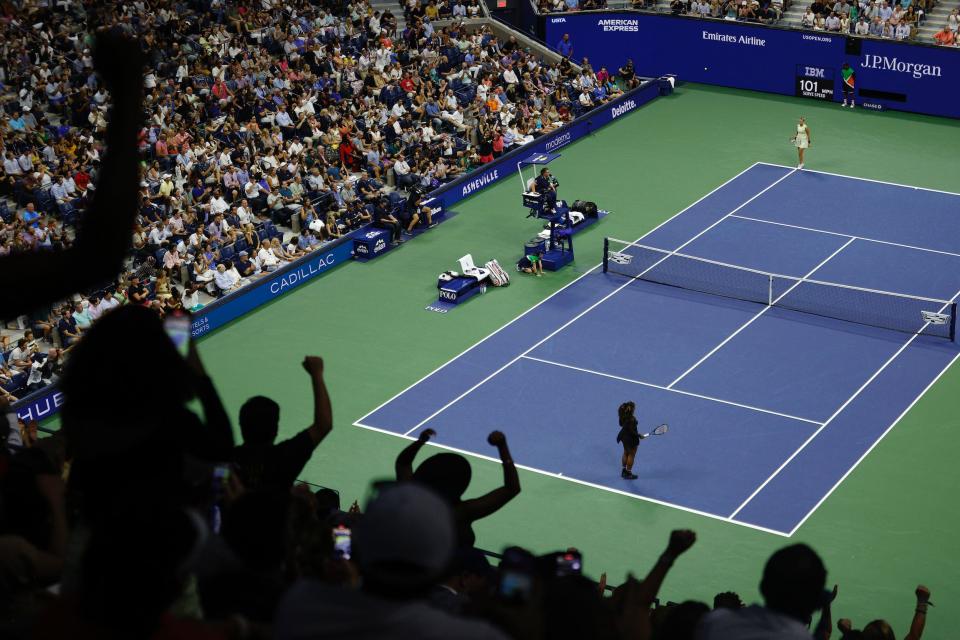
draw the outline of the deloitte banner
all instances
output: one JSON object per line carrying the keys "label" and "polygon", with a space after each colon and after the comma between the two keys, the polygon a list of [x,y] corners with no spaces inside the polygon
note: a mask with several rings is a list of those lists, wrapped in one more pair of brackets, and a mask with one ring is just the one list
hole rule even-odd
{"label": "deloitte banner", "polygon": [[[352,239],[347,238],[316,251],[297,262],[292,263],[228,296],[211,303],[193,315],[191,331],[194,340],[218,328],[316,277],[337,265],[348,261],[351,255]],[[25,398],[14,405],[17,415],[25,420],[42,420],[51,416],[58,411],[63,402],[63,397],[56,385],[50,385]]]}
{"label": "deloitte banner", "polygon": [[[537,152],[555,151],[651,101],[659,95],[662,87],[666,92],[665,81],[646,82],[636,89],[588,113],[559,129],[505,155],[494,162],[430,193],[429,197],[441,199],[445,209],[504,178],[516,175],[516,160]],[[323,247],[312,254],[226,297],[209,304],[194,315],[191,332],[194,340],[232,321],[334,267],[350,260],[354,236],[366,232],[366,227],[327,247]],[[56,413],[64,400],[56,385],[51,385],[23,399],[14,405],[17,415],[26,420],[42,420]]]}
{"label": "deloitte banner", "polygon": [[570,35],[576,61],[586,56],[596,70],[605,65],[612,75],[630,57],[639,76],[657,77],[672,73],[681,80],[826,100],[842,100],[841,65],[846,62],[856,71],[857,102],[866,108],[893,109],[960,118],[960,102],[951,98],[960,82],[960,50],[882,40],[853,38],[825,33],[768,27],[729,21],[626,12],[588,12],[544,17],[544,39],[554,47],[566,33]]}

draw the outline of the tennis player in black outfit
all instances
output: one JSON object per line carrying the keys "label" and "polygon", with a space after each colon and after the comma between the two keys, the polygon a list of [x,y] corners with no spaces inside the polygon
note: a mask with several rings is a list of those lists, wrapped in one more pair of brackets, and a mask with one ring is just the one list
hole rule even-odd
{"label": "tennis player in black outfit", "polygon": [[636,480],[638,476],[632,473],[635,456],[639,443],[644,437],[638,430],[638,422],[634,414],[635,410],[635,402],[629,401],[620,405],[618,410],[620,431],[617,437],[617,442],[621,443],[623,447],[621,478]]}

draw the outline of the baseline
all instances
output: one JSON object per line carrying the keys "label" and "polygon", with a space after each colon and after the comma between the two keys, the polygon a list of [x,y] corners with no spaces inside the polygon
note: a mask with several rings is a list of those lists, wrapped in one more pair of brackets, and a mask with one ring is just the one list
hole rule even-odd
{"label": "baseline", "polygon": [[[867,178],[819,170],[805,168],[801,171],[808,173],[816,173],[836,177],[888,185],[949,195],[960,196],[960,193],[943,190],[924,187],[920,187],[876,179]],[[760,161],[755,164],[788,169],[795,168],[791,166],[775,163]]]}
{"label": "baseline", "polygon": [[[672,503],[662,500],[617,489],[600,484],[582,480],[564,475],[521,464],[515,463],[516,468],[536,474],[627,497],[662,506],[673,508],[688,513],[784,537],[789,537],[789,533],[735,520],[715,514]],[[498,458],[463,449],[441,444],[431,441],[426,446],[448,451],[498,464],[502,464]],[[414,441],[418,438],[357,422],[352,425],[374,432],[388,435],[408,441]]]}

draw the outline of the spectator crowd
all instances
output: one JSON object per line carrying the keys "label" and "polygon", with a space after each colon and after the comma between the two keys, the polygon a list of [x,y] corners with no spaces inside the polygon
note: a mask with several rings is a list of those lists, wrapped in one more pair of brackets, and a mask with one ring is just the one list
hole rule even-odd
{"label": "spectator crowd", "polygon": [[941,29],[933,35],[933,39],[936,44],[943,46],[960,46],[960,9],[953,8],[947,18],[947,21]]}
{"label": "spectator crowd", "polygon": [[[408,25],[401,31],[391,10],[377,11],[365,0],[223,2],[216,0],[104,3],[32,0],[8,6],[0,24],[1,115],[0,120],[0,257],[36,251],[68,251],[76,240],[76,227],[96,191],[111,96],[94,70],[92,25],[110,25],[141,42],[146,57],[144,123],[139,135],[141,169],[131,254],[119,278],[27,314],[22,329],[0,346],[0,391],[11,401],[56,380],[63,358],[106,309],[131,304],[149,306],[160,314],[195,310],[369,223],[392,231],[395,244],[435,223],[420,204],[421,195],[555,129],[636,84],[632,71],[626,79],[564,59],[550,64],[512,38],[499,38],[486,26],[465,27],[463,19],[483,15],[477,0],[410,2],[398,6]],[[26,338],[30,357],[17,350],[20,337]]]}
{"label": "spectator crowd", "polygon": [[[194,161],[217,150],[207,169],[240,167],[270,177],[280,167],[264,166],[256,153],[281,157],[292,180],[309,156],[290,155],[283,129],[252,117],[246,127],[260,126],[274,145],[255,146],[247,160],[243,140],[227,165],[210,119],[188,126],[198,114],[176,103],[192,93],[193,81],[166,94],[149,86],[152,71],[174,55],[155,59],[141,92],[139,57],[164,47],[157,41],[142,51],[137,44],[161,35],[165,24],[133,25],[165,15],[171,22],[190,16],[242,31],[252,19],[215,0],[198,6],[132,3],[134,15],[104,13],[100,4],[57,3],[23,21],[42,33],[44,21],[90,11],[90,23],[114,25],[87,42],[81,31],[57,31],[64,41],[96,46],[92,62],[113,93],[113,112],[87,106],[93,130],[84,134],[89,152],[73,166],[94,169],[78,206],[88,213],[73,233],[61,209],[32,208],[47,165],[33,157],[35,171],[11,176],[10,192],[27,194],[12,223],[19,233],[54,218],[63,225],[62,246],[0,255],[4,312],[27,313],[37,299],[57,308],[60,320],[36,319],[10,354],[11,367],[28,361],[58,377],[64,398],[59,432],[41,438],[35,424],[19,425],[6,394],[0,396],[0,638],[78,639],[669,639],[751,638],[827,639],[833,632],[832,606],[839,587],[829,589],[824,561],[802,543],[775,551],[758,574],[763,604],[745,605],[735,592],[719,593],[712,601],[661,602],[660,590],[674,564],[697,543],[693,530],[673,530],[643,580],[634,578],[608,590],[603,574],[595,581],[585,575],[584,559],[574,547],[541,556],[519,547],[505,548],[496,563],[477,546],[476,522],[492,517],[518,497],[523,487],[504,432],[492,431],[486,441],[501,461],[502,484],[477,497],[469,460],[453,452],[424,451],[436,434],[430,428],[397,452],[393,470],[378,468],[356,451],[356,465],[366,464],[371,480],[371,499],[346,506],[336,490],[297,483],[311,457],[335,428],[321,357],[305,356],[301,364],[314,410],[299,432],[281,442],[282,405],[264,396],[250,397],[238,411],[236,441],[233,423],[193,343],[183,351],[170,339],[156,301],[172,274],[149,251],[133,261],[127,289],[112,285],[78,304],[60,304],[64,279],[78,282],[99,276],[93,257],[136,243],[126,224],[112,231],[102,220],[168,221],[193,216],[216,228],[198,225],[189,234],[212,235],[226,217],[211,205],[230,190],[189,170],[211,194],[182,208],[172,204],[179,196],[173,177],[166,197],[154,201],[147,172],[138,177],[130,164],[117,161],[137,157],[136,125],[142,102],[174,130],[165,142],[177,145],[176,172],[182,155]],[[261,69],[272,81],[252,85],[280,101],[248,97],[253,105],[275,104],[275,121],[284,110],[290,76],[330,78],[289,62],[297,41],[273,32],[274,42],[290,42],[291,52]],[[419,171],[431,160],[422,137],[402,140],[410,130],[403,124],[391,144],[383,141],[385,154],[399,162],[406,152]],[[43,110],[22,134],[3,133],[16,158],[58,128]],[[837,621],[842,638],[896,638],[891,626],[881,618],[861,625],[847,619]],[[480,116],[473,126],[481,140],[514,122],[501,119],[503,109],[476,103]],[[357,172],[339,155],[309,169],[328,183],[345,182]],[[930,606],[930,589],[918,585],[907,639],[920,640]],[[302,89],[300,100],[317,93],[319,105],[339,121],[352,107],[331,107],[335,85]],[[39,359],[32,344],[59,333],[67,361],[58,348]],[[211,91],[197,96],[205,108],[229,110],[236,103]],[[76,273],[44,272],[44,264],[77,255]],[[309,7],[269,7],[296,25],[296,13]],[[496,54],[505,74],[524,54]],[[46,161],[61,177],[73,170],[67,153],[62,162]],[[581,83],[591,72],[585,67],[562,82]],[[73,126],[58,134],[81,147]],[[252,206],[259,191],[231,197]],[[386,116],[386,123],[413,119],[406,113]],[[128,195],[139,211],[118,209]],[[488,91],[511,94],[511,88],[492,83]],[[10,274],[11,266],[33,269],[38,273]],[[252,210],[273,222],[272,209]],[[430,50],[430,40],[416,42],[419,51]],[[102,133],[109,144],[102,149],[94,136]],[[364,135],[357,135],[358,148],[368,148]],[[505,98],[507,106],[526,94]]]}
{"label": "spectator crowd", "polygon": [[[371,639],[414,638],[676,640],[745,638],[826,640],[833,633],[832,605],[839,587],[828,590],[827,569],[814,549],[800,543],[784,547],[768,558],[759,580],[764,603],[747,607],[735,592],[718,593],[712,601],[661,602],[660,590],[671,568],[697,542],[694,531],[674,530],[647,575],[608,590],[604,574],[596,582],[585,575],[584,557],[573,547],[540,556],[520,547],[505,548],[495,564],[477,545],[474,523],[495,515],[521,493],[521,481],[504,434],[494,430],[487,438],[502,466],[503,483],[482,496],[470,496],[471,463],[460,454],[422,452],[436,433],[428,429],[398,453],[393,470],[372,468],[373,496],[362,509],[356,500],[345,510],[337,490],[296,483],[313,453],[335,428],[322,358],[307,355],[301,363],[312,393],[313,413],[309,425],[280,443],[281,406],[269,397],[253,396],[241,407],[237,421],[243,443],[236,445],[231,421],[194,347],[183,358],[169,339],[157,314],[142,306],[130,305],[107,312],[77,347],[63,374],[63,429],[47,438],[22,437],[2,398],[0,406],[0,636],[14,640],[24,638]],[[879,618],[858,629],[850,619],[839,619],[839,638],[888,640],[897,637],[889,623]],[[932,594],[923,585],[916,587],[914,617],[905,639],[920,640]],[[165,379],[164,401],[143,412],[143,379]],[[109,367],[103,366],[103,353],[113,354]],[[199,414],[187,407],[191,400],[198,402]]]}
{"label": "spectator crowd", "polygon": [[[368,639],[448,638],[489,639],[725,640],[735,638],[827,640],[833,633],[832,603],[838,594],[819,555],[807,545],[793,544],[776,551],[758,574],[763,603],[746,606],[736,592],[718,593],[710,603],[694,600],[662,601],[660,591],[672,567],[698,540],[693,530],[671,531],[658,558],[642,580],[631,577],[615,589],[585,576],[585,559],[575,547],[539,555],[515,546],[493,555],[478,548],[474,525],[495,515],[521,493],[520,478],[504,433],[492,431],[487,440],[501,462],[503,483],[482,495],[472,497],[470,461],[456,453],[423,451],[437,434],[428,428],[398,453],[393,470],[372,468],[372,496],[362,509],[356,500],[346,509],[337,490],[296,483],[313,453],[335,428],[322,358],[307,355],[302,362],[314,404],[310,423],[290,438],[277,442],[282,413],[280,404],[261,395],[248,399],[238,413],[242,444],[236,445],[231,421],[194,347],[183,357],[168,338],[156,312],[132,304],[106,313],[76,347],[61,379],[65,400],[61,431],[47,438],[21,438],[0,399],[0,633],[12,640],[23,638]],[[841,618],[836,624],[840,638],[888,640],[899,637],[883,618],[860,624]],[[905,639],[920,640],[932,594],[922,585],[915,589],[914,617]],[[143,379],[165,379],[164,401],[143,412]],[[115,354],[104,367],[102,353]],[[199,413],[187,407],[195,399]]]}
{"label": "spectator crowd", "polygon": [[784,10],[789,4],[788,0],[709,0],[670,0],[670,11],[672,15],[686,15],[704,18],[710,18],[766,24],[772,24],[778,22],[781,18]]}
{"label": "spectator crowd", "polygon": [[[937,4],[937,0],[814,0],[800,18],[800,27],[811,30],[899,40],[911,40],[916,38],[919,26],[923,23],[927,15]],[[660,0],[630,0],[630,8],[641,10],[666,10],[675,15],[769,24],[779,23],[791,4],[790,0],[669,0],[661,5]],[[606,8],[606,0],[538,0],[537,4],[539,13],[552,13]],[[960,10],[953,8],[942,29],[934,34],[933,39],[936,44],[947,46],[960,46]]]}
{"label": "spectator crowd", "polygon": [[897,0],[892,6],[890,0],[841,0],[832,4],[828,1],[815,0],[808,8],[801,19],[801,26],[814,30],[900,40],[914,39],[918,28],[925,18],[927,12],[935,6],[935,0]]}

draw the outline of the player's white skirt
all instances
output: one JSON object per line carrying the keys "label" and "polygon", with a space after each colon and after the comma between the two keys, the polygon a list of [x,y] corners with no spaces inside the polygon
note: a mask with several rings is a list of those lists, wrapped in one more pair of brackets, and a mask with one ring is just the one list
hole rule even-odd
{"label": "player's white skirt", "polygon": [[795,145],[797,148],[804,149],[808,148],[808,143],[809,145],[808,139],[806,135],[798,135],[795,140]]}

